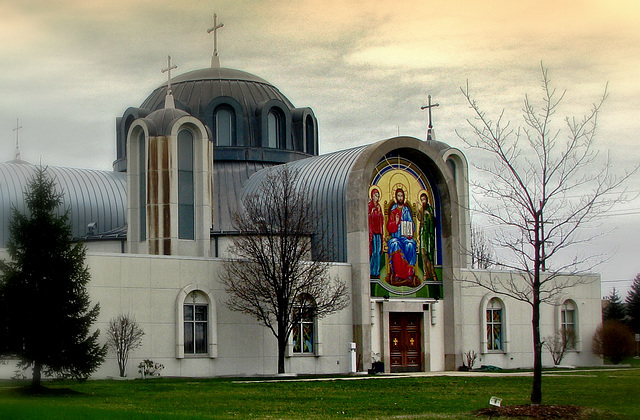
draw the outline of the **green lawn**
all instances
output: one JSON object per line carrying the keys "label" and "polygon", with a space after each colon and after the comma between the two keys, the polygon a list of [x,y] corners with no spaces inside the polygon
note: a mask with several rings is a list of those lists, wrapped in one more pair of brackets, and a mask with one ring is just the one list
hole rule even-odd
{"label": "green lawn", "polygon": [[[67,382],[46,383],[53,392],[43,395],[26,395],[18,383],[0,381],[0,419],[101,419],[106,418],[129,419],[204,419],[211,418],[230,419],[261,418],[308,419],[349,418],[371,419],[378,418],[473,418],[471,411],[488,406],[488,399],[493,395],[503,398],[503,405],[527,404],[532,379],[528,377],[428,377],[394,378],[379,376],[370,379],[356,380],[259,382],[249,379],[181,379],[163,378],[150,380]],[[640,418],[640,368],[618,370],[546,373],[543,379],[543,403],[548,404],[571,404],[595,408],[595,418],[614,418],[629,419]]]}

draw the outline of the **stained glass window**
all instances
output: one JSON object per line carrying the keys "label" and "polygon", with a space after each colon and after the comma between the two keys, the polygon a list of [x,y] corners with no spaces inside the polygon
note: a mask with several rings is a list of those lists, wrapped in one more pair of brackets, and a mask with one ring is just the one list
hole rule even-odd
{"label": "stained glass window", "polygon": [[308,297],[302,297],[299,301],[294,310],[294,326],[292,331],[293,341],[293,353],[314,353],[315,331],[314,312],[315,304],[312,298]]}
{"label": "stained glass window", "polygon": [[503,310],[501,302],[497,299],[493,298],[489,303],[487,307],[486,314],[487,342],[487,350],[503,350]]}

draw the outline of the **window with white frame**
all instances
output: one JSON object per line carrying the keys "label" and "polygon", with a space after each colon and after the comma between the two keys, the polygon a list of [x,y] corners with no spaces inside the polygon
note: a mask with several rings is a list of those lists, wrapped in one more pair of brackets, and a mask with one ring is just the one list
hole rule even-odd
{"label": "window with white frame", "polygon": [[492,351],[500,351],[504,350],[504,309],[501,301],[497,298],[492,298],[489,302],[486,309],[486,326],[487,346],[487,350]]}
{"label": "window with white frame", "polygon": [[294,314],[292,334],[293,342],[293,354],[312,354],[316,352],[315,345],[316,334],[315,327],[315,302],[311,296],[301,296],[294,308]]}
{"label": "window with white frame", "polygon": [[572,300],[568,300],[563,303],[561,310],[561,330],[563,342],[566,343],[566,349],[576,349],[577,317],[576,305]]}
{"label": "window with white frame", "polygon": [[208,335],[209,309],[206,298],[203,294],[197,291],[192,291],[184,302],[183,311],[184,335],[184,351],[185,355],[204,354],[208,353],[208,343],[209,339]]}

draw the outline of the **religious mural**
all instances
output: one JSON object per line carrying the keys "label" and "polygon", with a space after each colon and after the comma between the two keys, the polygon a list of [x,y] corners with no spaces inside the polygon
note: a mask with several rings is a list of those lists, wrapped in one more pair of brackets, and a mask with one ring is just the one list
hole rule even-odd
{"label": "religious mural", "polygon": [[377,166],[369,188],[368,214],[369,236],[370,271],[372,296],[389,296],[396,295],[422,297],[442,297],[440,238],[439,234],[440,226],[438,218],[439,196],[421,169],[411,161],[400,157],[386,157]]}

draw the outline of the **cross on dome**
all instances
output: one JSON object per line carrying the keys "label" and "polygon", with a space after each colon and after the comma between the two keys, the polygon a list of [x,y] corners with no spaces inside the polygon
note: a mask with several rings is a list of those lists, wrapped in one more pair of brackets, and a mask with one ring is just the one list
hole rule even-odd
{"label": "cross on dome", "polygon": [[24,128],[19,122],[19,117],[16,124],[16,128],[12,130],[16,132],[16,145],[15,156],[15,160],[19,160],[21,159],[19,145],[19,130]]}
{"label": "cross on dome", "polygon": [[175,105],[172,93],[171,86],[171,70],[177,69],[179,67],[176,65],[171,66],[171,56],[167,56],[167,68],[162,69],[162,73],[168,73],[167,92],[165,103],[165,108],[175,108]]}
{"label": "cross on dome", "polygon": [[217,47],[217,31],[225,25],[221,23],[219,25],[217,22],[217,14],[213,14],[214,22],[213,26],[207,30],[208,35],[213,32],[214,36],[214,42],[213,53],[211,61],[211,68],[220,68],[220,64]]}
{"label": "cross on dome", "polygon": [[431,95],[428,95],[428,105],[423,106],[422,105],[421,110],[428,109],[429,113],[429,123],[427,133],[427,140],[435,140],[435,135],[432,124],[432,118],[431,109],[439,106],[439,103],[432,104],[431,101]]}

